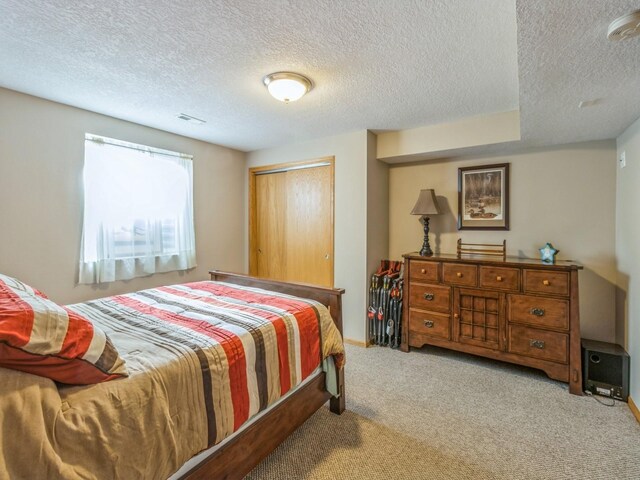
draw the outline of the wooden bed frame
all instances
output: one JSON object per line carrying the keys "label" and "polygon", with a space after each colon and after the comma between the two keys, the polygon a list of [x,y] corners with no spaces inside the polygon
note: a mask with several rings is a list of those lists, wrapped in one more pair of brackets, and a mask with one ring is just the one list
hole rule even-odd
{"label": "wooden bed frame", "polygon": [[[345,408],[344,369],[336,369],[340,396],[334,398],[325,388],[325,373],[323,373],[290,396],[230,441],[183,476],[183,480],[208,479],[241,479],[267,456],[314,413],[329,400],[331,413],[341,414]],[[209,272],[212,280],[225,282],[264,289],[315,300],[328,307],[333,320],[342,335],[342,299],[343,289],[335,289],[263,279],[244,275],[213,270]]]}

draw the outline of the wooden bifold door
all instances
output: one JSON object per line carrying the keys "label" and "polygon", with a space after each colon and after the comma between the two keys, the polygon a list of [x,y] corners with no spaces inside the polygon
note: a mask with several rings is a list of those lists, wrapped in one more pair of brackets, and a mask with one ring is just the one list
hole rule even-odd
{"label": "wooden bifold door", "polygon": [[333,157],[302,163],[254,168],[249,170],[250,209],[249,213],[250,229],[250,273],[258,277],[306,283],[333,288],[333,218],[334,214],[333,199],[333,180],[334,176]]}

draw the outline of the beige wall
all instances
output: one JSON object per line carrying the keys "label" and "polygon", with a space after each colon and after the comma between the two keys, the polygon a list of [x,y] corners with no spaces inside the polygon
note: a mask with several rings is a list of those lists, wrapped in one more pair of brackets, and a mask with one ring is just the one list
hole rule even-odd
{"label": "beige wall", "polygon": [[[17,277],[42,290],[58,303],[69,303],[161,285],[205,279],[210,267],[241,271],[243,266],[242,234],[244,201],[243,196],[245,162],[243,153],[123,121],[0,88],[0,219],[0,272]],[[194,208],[198,267],[186,273],[173,272],[98,286],[76,285],[82,224],[82,175],[85,132],[186,153],[194,155]]]}
{"label": "beige wall", "polygon": [[389,166],[376,158],[376,136],[368,131],[367,140],[367,210],[366,214],[367,222],[367,266],[366,270],[369,275],[375,272],[380,264],[380,260],[388,258],[389,244]]}
{"label": "beige wall", "polygon": [[[390,235],[389,242],[391,258],[400,258],[403,253],[419,250],[422,242],[422,228],[416,217],[409,214],[421,188],[434,188],[445,213],[431,218],[431,244],[436,252],[455,253],[458,236],[469,242],[499,242],[506,238],[508,255],[538,257],[537,248],[549,241],[560,250],[559,259],[574,259],[586,267],[580,274],[580,302],[582,335],[586,338],[608,341],[615,340],[615,287],[616,277],[614,228],[616,155],[614,141],[603,141],[530,151],[520,154],[475,158],[461,158],[395,166],[390,169]],[[511,231],[480,232],[457,230],[457,169],[460,167],[510,162],[511,186]]]}
{"label": "beige wall", "polygon": [[[366,277],[367,197],[367,131],[357,132],[274,148],[255,151],[247,154],[249,168],[257,166],[300,161],[329,156],[335,156],[335,173],[334,286],[347,289],[343,301],[344,337],[358,341],[364,341]],[[248,208],[245,208],[245,268],[248,268]],[[248,206],[248,177],[245,181],[245,201]]]}
{"label": "beige wall", "polygon": [[520,140],[520,114],[518,110],[465,118],[450,123],[431,125],[404,130],[384,132],[378,135],[377,144],[377,157],[389,163],[402,163],[416,160],[415,156],[421,159],[443,157],[442,151],[516,141]]}
{"label": "beige wall", "polygon": [[[416,218],[408,214],[421,188],[435,188],[447,213],[432,219],[432,244],[438,252],[455,252],[458,166],[511,162],[511,230],[507,232],[461,232],[464,239],[470,241],[507,239],[509,254],[536,256],[536,248],[548,240],[561,250],[560,258],[577,260],[586,266],[580,277],[583,337],[614,341],[615,284],[617,280],[624,310],[630,312],[627,320],[619,319],[621,333],[628,322],[627,347],[638,341],[640,312],[628,296],[640,271],[638,248],[640,232],[635,221],[627,221],[636,211],[640,133],[639,121],[618,139],[618,148],[627,150],[628,166],[618,178],[617,246],[614,237],[616,151],[613,142],[593,142],[502,156],[452,159],[389,167],[376,159],[376,138],[371,132],[363,131],[248,153],[243,153],[0,88],[0,226],[0,272],[21,278],[63,304],[156,286],[206,278],[209,267],[246,272],[248,260],[247,219],[247,167],[336,156],[335,201],[335,285],[348,290],[344,300],[345,337],[360,341],[366,338],[365,312],[368,277],[381,257],[400,258],[402,253],[415,250],[421,245],[421,228]],[[82,186],[83,144],[85,131],[194,155],[194,201],[198,268],[186,273],[173,272],[99,286],[76,285],[82,218]],[[618,276],[613,250],[617,248],[620,272]]]}
{"label": "beige wall", "polygon": [[616,251],[618,270],[617,289],[618,303],[618,342],[624,345],[631,357],[631,385],[630,393],[636,404],[640,404],[640,223],[639,219],[640,207],[640,118],[626,130],[617,140],[617,149],[618,159],[624,151],[626,156],[626,167],[617,169],[616,226]]}

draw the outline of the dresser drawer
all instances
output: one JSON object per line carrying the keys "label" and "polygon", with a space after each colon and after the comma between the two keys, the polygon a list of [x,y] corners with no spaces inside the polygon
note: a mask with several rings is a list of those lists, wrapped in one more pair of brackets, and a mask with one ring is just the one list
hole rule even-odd
{"label": "dresser drawer", "polygon": [[480,266],[480,287],[506,290],[519,291],[520,287],[520,270],[515,268],[494,267],[488,266]]}
{"label": "dresser drawer", "polygon": [[471,286],[477,286],[477,265],[470,265],[450,263],[443,263],[443,282],[454,285]]}
{"label": "dresser drawer", "polygon": [[451,325],[450,316],[437,314],[415,309],[409,309],[409,333],[415,333],[448,339],[450,339]]}
{"label": "dresser drawer", "polygon": [[565,330],[569,330],[569,302],[568,300],[521,295],[508,295],[508,318],[510,322],[551,328]]}
{"label": "dresser drawer", "polygon": [[568,345],[569,335],[567,334],[543,330],[517,325],[509,325],[509,352],[564,364],[568,363]]}
{"label": "dresser drawer", "polygon": [[538,270],[532,270],[526,269],[523,271],[524,279],[524,291],[527,293],[541,293],[553,295],[560,295],[569,296],[569,272],[558,272]]}
{"label": "dresser drawer", "polygon": [[412,260],[409,264],[409,273],[410,279],[420,282],[435,283],[439,282],[438,273],[438,269],[439,263],[435,262],[417,261]]}
{"label": "dresser drawer", "polygon": [[409,307],[420,308],[432,311],[447,313],[450,313],[450,288],[443,286],[427,285],[411,283],[410,288],[409,303]]}

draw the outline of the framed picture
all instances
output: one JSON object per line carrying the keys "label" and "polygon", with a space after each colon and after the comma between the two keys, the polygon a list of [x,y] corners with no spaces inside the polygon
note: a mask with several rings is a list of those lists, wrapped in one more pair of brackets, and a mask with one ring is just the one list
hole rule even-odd
{"label": "framed picture", "polygon": [[458,168],[458,230],[509,230],[509,164],[497,164],[492,165]]}

